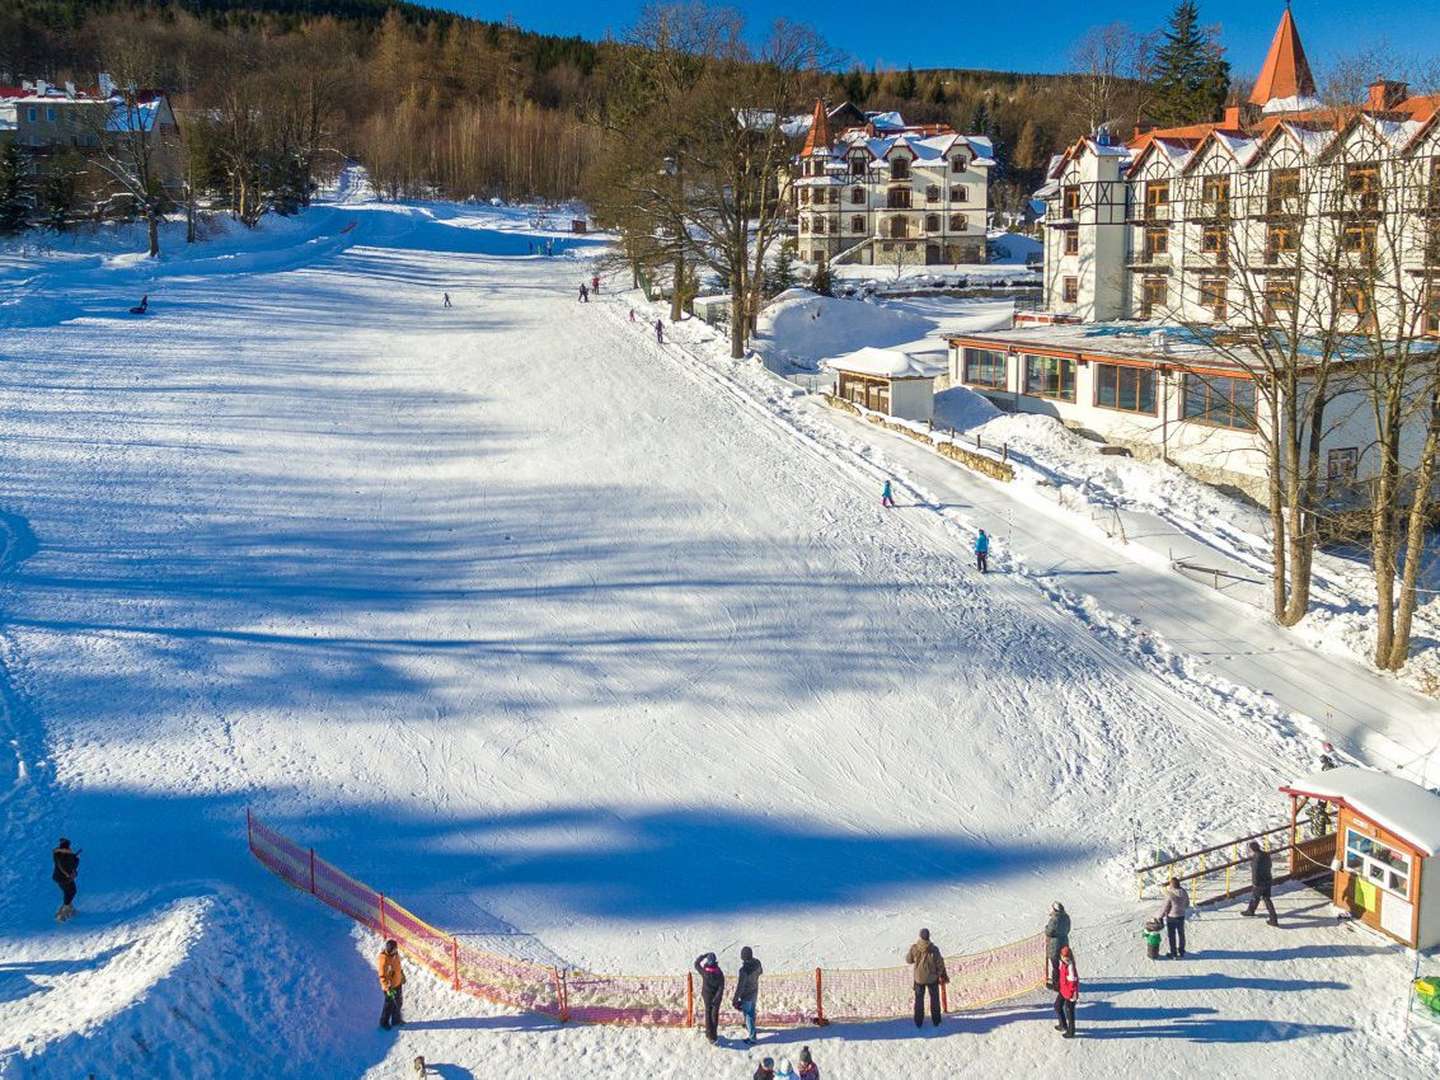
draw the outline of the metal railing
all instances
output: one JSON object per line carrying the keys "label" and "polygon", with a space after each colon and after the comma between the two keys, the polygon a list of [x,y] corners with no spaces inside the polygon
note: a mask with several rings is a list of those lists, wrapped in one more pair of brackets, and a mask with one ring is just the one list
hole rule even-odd
{"label": "metal railing", "polygon": [[1272,880],[1301,880],[1329,870],[1330,859],[1318,857],[1334,850],[1335,833],[1331,832],[1297,841],[1292,847],[1290,840],[1292,825],[1285,824],[1209,847],[1175,856],[1136,869],[1137,893],[1140,900],[1152,897],[1147,891],[1174,878],[1189,892],[1191,904],[1202,904],[1231,898],[1250,888],[1249,875],[1240,869],[1249,862],[1248,843],[1256,840],[1272,857]]}

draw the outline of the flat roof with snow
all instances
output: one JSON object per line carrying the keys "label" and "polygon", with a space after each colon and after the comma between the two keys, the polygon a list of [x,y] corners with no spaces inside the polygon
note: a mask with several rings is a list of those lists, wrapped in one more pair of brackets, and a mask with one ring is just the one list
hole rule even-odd
{"label": "flat roof with snow", "polygon": [[1280,789],[1284,793],[1342,802],[1352,810],[1412,844],[1430,857],[1440,850],[1440,797],[1411,781],[1355,766],[1346,766],[1305,776]]}

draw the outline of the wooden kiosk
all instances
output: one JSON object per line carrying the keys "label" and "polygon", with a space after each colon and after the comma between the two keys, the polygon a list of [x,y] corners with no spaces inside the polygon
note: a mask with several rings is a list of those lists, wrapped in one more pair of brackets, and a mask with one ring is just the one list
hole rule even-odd
{"label": "wooden kiosk", "polygon": [[837,374],[836,396],[876,412],[907,420],[929,421],[933,418],[935,370],[916,357],[898,350],[867,347],[843,356],[825,361],[825,366]]}
{"label": "wooden kiosk", "polygon": [[1440,945],[1440,814],[1440,797],[1412,782],[1359,767],[1349,766],[1313,773],[1279,789],[1291,797],[1292,849],[1299,846],[1296,834],[1299,811],[1308,802],[1322,801],[1338,811],[1338,830],[1335,837],[1333,903],[1348,910],[1362,923],[1411,948],[1425,949]]}

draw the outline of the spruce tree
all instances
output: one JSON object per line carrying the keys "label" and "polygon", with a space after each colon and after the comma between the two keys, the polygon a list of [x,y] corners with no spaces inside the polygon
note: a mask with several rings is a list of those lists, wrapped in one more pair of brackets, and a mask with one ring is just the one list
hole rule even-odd
{"label": "spruce tree", "polygon": [[848,101],[857,106],[863,104],[867,96],[867,91],[865,74],[862,69],[857,67],[850,70],[842,79],[843,90]]}
{"label": "spruce tree", "polygon": [[24,153],[15,141],[7,140],[0,148],[0,236],[21,232],[29,223],[34,209],[34,201],[29,179],[26,173],[26,161]]}
{"label": "spruce tree", "polygon": [[1155,57],[1157,71],[1155,96],[1150,108],[1151,118],[1163,126],[1173,126],[1210,121],[1219,117],[1229,89],[1230,70],[1221,48],[1199,24],[1199,10],[1197,0],[1179,0],[1172,14]]}
{"label": "spruce tree", "polygon": [[794,241],[788,240],[781,244],[773,263],[766,275],[766,296],[774,296],[794,286],[797,280],[795,265],[796,250]]}
{"label": "spruce tree", "polygon": [[897,97],[908,101],[916,98],[918,93],[918,82],[912,65],[908,65],[905,73],[898,79],[894,91]]}

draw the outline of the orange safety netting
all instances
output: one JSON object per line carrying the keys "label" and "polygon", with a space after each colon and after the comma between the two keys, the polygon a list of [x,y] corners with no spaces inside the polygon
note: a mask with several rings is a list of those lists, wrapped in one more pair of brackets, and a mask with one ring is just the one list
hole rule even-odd
{"label": "orange safety netting", "polygon": [[[648,976],[613,975],[553,967],[490,953],[433,927],[385,895],[360,882],[246,813],[250,850],[257,859],[279,877],[397,943],[404,953],[463,991],[494,1002],[564,1020],[594,1023],[692,1027],[702,1009],[692,974]],[[808,972],[765,973],[757,1022],[767,1026],[795,1026],[813,1023],[891,1019],[909,1015],[914,993],[910,967],[866,970],[815,969]],[[974,1009],[1038,989],[1045,980],[1044,936],[1038,935],[968,956],[947,957],[946,1012]],[[728,986],[722,1021],[733,1026],[743,1022],[728,1000],[733,983]]]}

